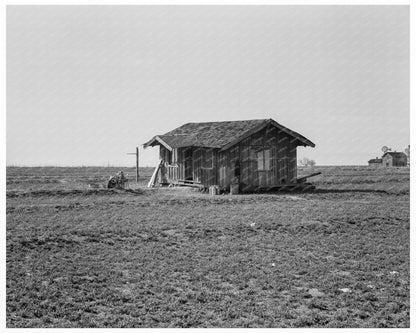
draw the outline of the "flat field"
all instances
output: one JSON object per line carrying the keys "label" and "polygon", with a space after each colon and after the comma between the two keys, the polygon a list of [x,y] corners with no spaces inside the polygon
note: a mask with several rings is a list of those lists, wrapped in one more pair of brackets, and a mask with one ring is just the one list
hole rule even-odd
{"label": "flat field", "polygon": [[101,187],[118,168],[28,168],[8,167],[7,172],[6,212],[7,216],[7,327],[409,327],[409,225],[409,169],[372,169],[365,167],[326,167],[299,170],[299,176],[321,170],[322,175],[312,179],[318,190],[314,193],[292,193],[210,196],[190,189],[176,188],[145,189],[144,185],[151,175],[152,169],[141,169],[141,182],[137,185],[133,183],[134,168],[127,170],[132,180],[130,191],[108,190]]}

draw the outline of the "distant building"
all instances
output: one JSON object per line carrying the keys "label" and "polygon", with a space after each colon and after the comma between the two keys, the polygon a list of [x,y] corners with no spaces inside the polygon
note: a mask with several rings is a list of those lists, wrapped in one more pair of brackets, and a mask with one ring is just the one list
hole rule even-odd
{"label": "distant building", "polygon": [[382,166],[385,167],[406,167],[407,165],[407,157],[405,153],[401,152],[386,152],[382,157]]}
{"label": "distant building", "polygon": [[372,167],[381,167],[382,165],[382,159],[377,157],[374,159],[370,159],[368,162],[369,166]]}

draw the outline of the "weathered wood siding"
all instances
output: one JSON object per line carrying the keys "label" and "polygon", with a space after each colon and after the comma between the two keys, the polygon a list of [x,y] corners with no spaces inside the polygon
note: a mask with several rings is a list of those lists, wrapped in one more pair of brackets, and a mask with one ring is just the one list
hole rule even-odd
{"label": "weathered wood siding", "polygon": [[171,161],[171,153],[168,149],[163,146],[160,146],[159,154],[159,158],[163,161],[163,163],[169,164]]}
{"label": "weathered wood siding", "polygon": [[163,164],[161,180],[165,182],[175,182],[179,180],[192,180],[198,182],[200,182],[206,186],[214,185],[218,184],[217,173],[218,149],[207,148],[203,147],[187,147],[175,149],[171,152],[163,146],[160,146],[160,157],[162,160]]}
{"label": "weathered wood siding", "polygon": [[217,161],[218,149],[209,148],[201,147],[194,147],[193,152],[193,180],[201,183],[205,186],[215,185],[218,184],[217,175]]}
{"label": "weathered wood siding", "polygon": [[240,191],[247,191],[264,186],[270,186],[295,183],[297,176],[297,165],[296,144],[289,135],[279,130],[273,126],[269,126],[264,129],[254,134],[243,140],[238,144],[225,151],[219,152],[218,175],[219,185],[227,190],[232,182],[240,182]]}

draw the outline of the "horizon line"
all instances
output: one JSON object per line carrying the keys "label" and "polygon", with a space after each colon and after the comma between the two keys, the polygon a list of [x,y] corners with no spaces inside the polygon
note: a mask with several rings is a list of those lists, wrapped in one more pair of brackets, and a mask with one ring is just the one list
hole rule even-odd
{"label": "horizon line", "polygon": [[[43,167],[48,168],[88,168],[86,167],[93,168],[93,167],[100,168],[136,168],[136,166],[109,165],[105,166],[101,165],[64,165],[60,166],[56,165],[19,165],[13,164],[7,165],[6,163],[6,168],[12,167],[21,168],[25,167],[28,168],[32,167],[35,168],[39,168]],[[354,165],[342,164],[337,165],[335,164],[319,164],[321,165],[316,165],[313,167],[351,167],[368,166],[368,164],[352,164]],[[151,166],[148,165],[144,166],[139,166],[139,170],[141,168],[154,168],[154,166],[150,165]],[[299,166],[299,165],[296,167],[308,167],[309,169],[309,166]]]}

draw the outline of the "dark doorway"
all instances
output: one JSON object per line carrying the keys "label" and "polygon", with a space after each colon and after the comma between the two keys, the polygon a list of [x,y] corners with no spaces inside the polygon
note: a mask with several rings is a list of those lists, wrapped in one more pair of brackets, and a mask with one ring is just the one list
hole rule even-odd
{"label": "dark doorway", "polygon": [[234,164],[234,178],[239,180],[240,178],[241,171],[240,170],[240,161],[238,160],[236,160]]}

